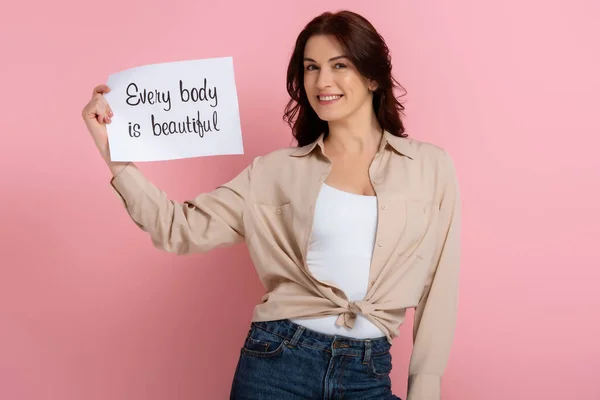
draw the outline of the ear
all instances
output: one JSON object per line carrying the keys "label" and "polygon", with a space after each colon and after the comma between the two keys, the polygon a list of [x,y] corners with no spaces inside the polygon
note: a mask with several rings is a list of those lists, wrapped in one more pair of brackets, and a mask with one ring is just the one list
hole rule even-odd
{"label": "ear", "polygon": [[369,81],[368,83],[368,87],[369,91],[373,92],[377,90],[378,89],[378,85],[376,81]]}

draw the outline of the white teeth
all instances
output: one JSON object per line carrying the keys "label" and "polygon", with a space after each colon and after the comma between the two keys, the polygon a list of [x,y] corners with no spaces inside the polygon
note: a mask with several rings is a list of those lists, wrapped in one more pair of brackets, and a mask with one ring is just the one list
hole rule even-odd
{"label": "white teeth", "polygon": [[320,100],[323,101],[330,101],[335,100],[341,97],[341,95],[334,95],[330,96],[319,96]]}

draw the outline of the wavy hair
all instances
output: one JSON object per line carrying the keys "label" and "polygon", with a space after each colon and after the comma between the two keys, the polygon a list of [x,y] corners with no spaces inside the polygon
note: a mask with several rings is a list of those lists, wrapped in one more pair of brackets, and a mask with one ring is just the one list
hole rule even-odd
{"label": "wavy hair", "polygon": [[395,136],[407,137],[401,117],[405,108],[394,94],[394,88],[398,87],[407,92],[392,75],[392,65],[388,47],[382,37],[368,20],[354,12],[343,10],[335,13],[326,12],[318,16],[308,23],[298,36],[287,70],[287,90],[291,98],[285,108],[283,118],[289,125],[299,147],[312,143],[323,133],[328,134],[328,125],[326,121],[321,120],[311,106],[304,88],[304,69],[303,60],[306,43],[312,36],[321,34],[334,36],[363,77],[376,82],[378,86],[373,95],[373,108],[380,126]]}

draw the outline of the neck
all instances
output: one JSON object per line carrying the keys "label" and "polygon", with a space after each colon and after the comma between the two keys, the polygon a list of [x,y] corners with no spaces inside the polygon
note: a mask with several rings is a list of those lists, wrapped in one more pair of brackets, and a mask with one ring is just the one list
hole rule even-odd
{"label": "neck", "polygon": [[329,134],[325,141],[326,148],[330,154],[349,155],[375,154],[379,147],[383,134],[382,129],[371,107],[368,108],[370,112],[366,118],[358,112],[354,115],[344,120],[329,122]]}

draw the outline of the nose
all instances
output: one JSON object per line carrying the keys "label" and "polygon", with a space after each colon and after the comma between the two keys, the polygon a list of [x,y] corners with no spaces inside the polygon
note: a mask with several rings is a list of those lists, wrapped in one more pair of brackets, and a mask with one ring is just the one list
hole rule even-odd
{"label": "nose", "polygon": [[323,90],[326,88],[331,86],[331,75],[328,69],[326,68],[321,68],[319,72],[318,78],[316,82],[316,85],[319,90]]}

